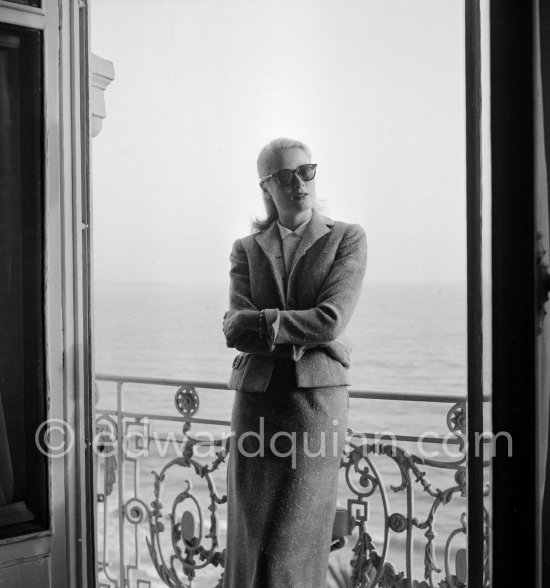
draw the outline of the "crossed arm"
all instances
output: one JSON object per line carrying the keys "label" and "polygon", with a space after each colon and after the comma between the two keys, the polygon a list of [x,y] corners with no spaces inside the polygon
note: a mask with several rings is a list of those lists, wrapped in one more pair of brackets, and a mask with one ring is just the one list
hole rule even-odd
{"label": "crossed arm", "polygon": [[[260,311],[232,310],[225,313],[224,320],[224,331],[232,332],[237,324],[236,330],[242,333],[233,340],[227,339],[227,347],[235,347],[239,351],[277,357],[283,357],[297,362],[307,349],[322,348],[332,357],[346,367],[350,367],[350,355],[351,349],[344,335],[336,340],[321,344],[307,344],[302,346],[287,344],[270,344],[266,338],[259,339],[260,329],[254,325],[259,322]],[[250,321],[250,329],[241,330],[246,323]]]}
{"label": "crossed arm", "polygon": [[307,349],[320,347],[342,364],[349,368],[349,347],[342,336],[345,328],[357,303],[366,267],[366,239],[363,229],[357,225],[350,225],[340,244],[331,270],[321,289],[314,307],[306,310],[292,310],[264,309],[267,330],[260,339],[260,310],[251,301],[248,258],[239,240],[235,242],[231,255],[231,280],[230,309],[225,315],[223,328],[228,346],[245,352],[289,358],[298,361]]}

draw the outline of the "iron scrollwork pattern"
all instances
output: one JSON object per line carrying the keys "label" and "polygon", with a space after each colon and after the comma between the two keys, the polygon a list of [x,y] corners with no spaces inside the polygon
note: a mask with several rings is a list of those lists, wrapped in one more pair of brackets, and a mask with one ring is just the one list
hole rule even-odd
{"label": "iron scrollwork pattern", "polygon": [[[146,540],[148,551],[158,575],[167,586],[178,588],[189,585],[196,576],[197,571],[209,565],[223,565],[224,552],[219,550],[218,532],[219,526],[217,508],[226,502],[226,496],[219,496],[211,474],[224,462],[227,452],[225,447],[220,448],[215,461],[208,465],[201,465],[193,456],[193,448],[196,443],[194,439],[188,439],[183,452],[184,456],[170,460],[159,473],[153,471],[154,481],[153,500],[150,508],[140,499],[133,497],[124,504],[124,513],[128,521],[136,525],[146,520],[149,525],[149,536]],[[206,482],[211,502],[206,509],[210,512],[208,524],[205,519],[200,499],[194,494],[192,481],[186,479],[184,488],[173,500],[168,517],[169,529],[164,522],[162,490],[169,474],[174,468],[190,468],[195,475]],[[170,538],[171,553],[166,554],[163,547],[162,536],[166,532]],[[204,545],[204,540],[209,540],[209,546]],[[190,583],[185,585],[183,576]],[[204,533],[204,528],[208,526],[208,532]]]}
{"label": "iron scrollwork pattern", "polygon": [[[230,450],[230,435],[203,441],[190,435],[194,421],[204,423],[207,419],[196,419],[200,404],[197,386],[187,382],[178,385],[174,398],[177,416],[141,415],[125,411],[122,392],[125,381],[111,379],[117,384],[117,409],[97,411],[98,470],[102,485],[98,492],[98,517],[101,522],[98,540],[100,587],[151,588],[163,584],[172,588],[221,588],[223,575],[224,555],[222,524],[227,496],[217,490],[216,479],[225,479],[225,468]],[[465,588],[466,553],[463,546],[467,526],[466,515],[460,506],[449,509],[457,523],[438,540],[437,514],[446,506],[461,500],[465,509],[466,487],[466,456],[464,452],[465,406],[459,401],[449,409],[445,418],[457,457],[449,460],[421,457],[400,444],[368,440],[368,436],[349,430],[348,442],[342,461],[342,480],[347,496],[348,528],[353,530],[349,539],[336,541],[337,554],[349,549],[348,583],[353,588]],[[144,460],[138,451],[147,452],[158,438],[156,427],[168,422],[180,430],[177,436],[165,431],[160,435],[161,442],[171,440],[179,450],[173,455],[147,454],[154,466],[141,474],[140,466]],[[439,488],[431,478],[433,471],[445,475],[446,486]],[[397,541],[404,565],[397,565],[392,541]],[[420,518],[415,509],[415,498],[419,502],[422,497],[425,512]],[[414,562],[415,547],[422,562],[422,578]],[[137,438],[122,447],[124,435]],[[400,496],[403,503],[396,509],[393,501]],[[207,421],[228,428],[229,422]],[[390,484],[389,467],[396,482]],[[208,459],[201,451],[209,449]],[[383,521],[375,524],[376,515]]]}

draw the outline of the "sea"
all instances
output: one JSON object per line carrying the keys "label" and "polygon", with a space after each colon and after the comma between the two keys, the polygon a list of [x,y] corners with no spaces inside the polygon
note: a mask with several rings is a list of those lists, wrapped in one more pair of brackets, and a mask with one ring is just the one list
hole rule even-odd
{"label": "sea", "polygon": [[[350,399],[349,426],[358,433],[411,435],[448,434],[447,412],[453,405],[405,400],[412,394],[466,394],[466,288],[464,283],[366,283],[347,332],[352,348],[352,390],[398,392],[405,396],[403,400]],[[236,350],[227,348],[222,330],[222,319],[228,303],[228,284],[173,284],[97,282],[94,286],[94,328],[95,372],[101,375],[162,378],[226,383]],[[369,532],[378,546],[387,545],[388,557],[397,572],[406,568],[404,542],[405,533],[393,532],[386,538],[383,530],[390,514],[405,514],[407,507],[407,491],[394,492],[404,479],[397,464],[383,455],[377,464],[374,458],[370,472],[376,467],[386,489],[385,499],[379,491],[369,498]],[[430,492],[455,486],[454,471],[420,466],[427,476],[422,480],[412,477],[414,515],[420,524],[413,542],[415,579],[423,580],[428,527],[422,527],[435,503]],[[458,548],[465,545],[464,534],[459,532],[448,542],[449,536],[461,526],[460,518],[466,507],[464,497],[456,496],[450,504],[436,505],[434,521],[436,567],[442,570],[435,578],[444,578],[446,555],[452,557]],[[137,413],[175,415],[174,390],[131,387],[124,394],[125,409]],[[234,392],[201,390],[198,417],[229,421]],[[100,381],[98,385],[98,410],[115,408],[115,388]],[[355,541],[352,536],[349,546],[332,554],[331,565],[348,569]],[[100,550],[110,541],[108,556],[116,569],[117,529],[113,526],[99,542]],[[199,572],[192,587],[214,586],[220,568]],[[343,474],[338,501],[345,506],[352,495]],[[152,482],[149,471],[142,474],[144,484],[149,483],[149,497],[141,497],[146,505],[150,503]],[[149,570],[146,575],[152,586],[162,586],[148,563],[143,565]],[[429,457],[448,461],[454,458],[439,451]],[[419,445],[402,443],[402,447],[417,455]],[[222,544],[226,540],[224,522],[219,521]],[[118,506],[114,500],[109,514],[117,514]],[[421,487],[424,482],[431,485],[427,491]]]}

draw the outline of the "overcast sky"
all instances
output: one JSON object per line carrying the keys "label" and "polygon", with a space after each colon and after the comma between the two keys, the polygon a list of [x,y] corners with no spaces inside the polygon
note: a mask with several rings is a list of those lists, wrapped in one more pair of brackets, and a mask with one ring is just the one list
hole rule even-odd
{"label": "overcast sky", "polygon": [[375,282],[418,281],[464,281],[466,257],[465,230],[464,30],[463,1],[455,0],[91,0],[92,51],[114,63],[116,79],[105,92],[107,115],[102,132],[93,141],[94,249],[96,279],[147,282],[225,282],[232,241],[248,233],[251,217],[263,212],[255,165],[258,150],[272,138],[289,135],[310,145],[318,169],[316,186],[327,216],[360,224],[366,229],[369,243],[368,280]]}

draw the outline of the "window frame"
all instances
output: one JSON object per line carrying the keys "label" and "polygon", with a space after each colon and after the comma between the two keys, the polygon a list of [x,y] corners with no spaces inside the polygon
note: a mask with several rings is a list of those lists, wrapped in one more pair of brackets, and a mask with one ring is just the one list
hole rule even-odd
{"label": "window frame", "polygon": [[46,142],[44,197],[45,241],[45,357],[48,418],[63,419],[75,431],[75,446],[65,457],[49,459],[50,529],[0,541],[0,581],[5,570],[18,569],[18,578],[25,578],[31,563],[48,559],[49,578],[40,578],[40,584],[62,588],[96,586],[94,519],[95,497],[92,466],[93,413],[92,390],[91,274],[89,211],[89,135],[88,8],[84,0],[42,1],[42,9],[0,0],[0,22],[42,30],[44,37],[44,114]]}

